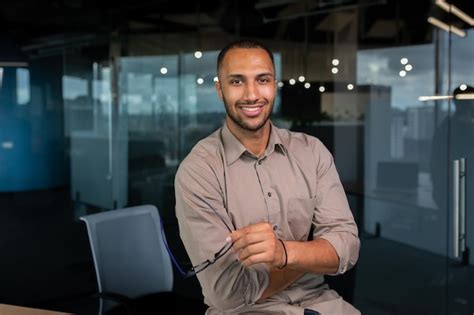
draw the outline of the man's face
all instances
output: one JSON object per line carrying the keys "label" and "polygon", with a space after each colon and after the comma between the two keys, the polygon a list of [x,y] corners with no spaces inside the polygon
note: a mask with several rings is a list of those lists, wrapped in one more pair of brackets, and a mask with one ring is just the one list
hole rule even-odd
{"label": "man's face", "polygon": [[272,110],[276,92],[276,86],[275,75],[272,62],[268,54],[264,49],[256,48],[245,49],[241,48],[235,48],[228,51],[223,60],[219,72],[219,82],[216,83],[216,88],[220,98],[224,102],[228,118],[227,121],[231,130],[239,129],[242,131],[256,131],[263,127],[267,122]]}

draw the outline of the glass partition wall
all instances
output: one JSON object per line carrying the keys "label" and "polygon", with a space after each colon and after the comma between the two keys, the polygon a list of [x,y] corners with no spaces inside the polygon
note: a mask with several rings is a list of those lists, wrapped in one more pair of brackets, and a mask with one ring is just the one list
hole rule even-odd
{"label": "glass partition wall", "polygon": [[[464,251],[459,258],[452,256],[454,242],[453,185],[452,161],[464,157],[468,166],[471,152],[460,153],[461,148],[470,147],[468,134],[457,134],[454,99],[448,97],[458,85],[473,83],[474,43],[468,33],[464,38],[431,25],[427,21],[428,15],[440,9],[434,4],[426,4],[417,25],[424,29],[412,32],[408,21],[377,17],[378,9],[385,15],[396,17],[403,5],[390,2],[386,4],[335,6],[325,11],[307,9],[294,16],[283,14],[285,8],[268,4],[260,9],[266,20],[265,27],[279,27],[282,35],[278,38],[259,35],[258,29],[246,28],[246,36],[261,40],[275,51],[279,88],[273,119],[277,125],[311,134],[321,139],[333,154],[361,233],[362,245],[359,263],[344,285],[346,296],[365,314],[464,314],[472,312],[472,260],[467,250],[472,240],[469,236],[469,198],[466,193]],[[75,99],[85,96],[84,109],[67,111],[69,119],[90,125],[84,129],[71,131],[71,194],[76,201],[108,209],[119,206],[149,203],[157,206],[165,220],[169,237],[184,264],[187,258],[180,244],[174,213],[174,175],[178,165],[196,142],[221,126],[226,113],[214,89],[216,57],[221,46],[233,38],[222,33],[192,34],[139,34],[120,37],[123,52],[111,64],[95,61],[84,64],[89,72],[82,89],[90,91],[88,95],[75,92]],[[66,72],[79,61],[65,57],[65,89],[80,89],[82,79]],[[75,152],[87,152],[88,163],[80,164]],[[110,90],[117,81],[117,100],[114,105]],[[86,185],[81,193],[75,192],[79,183],[95,183]],[[453,20],[449,14],[444,14],[448,22]],[[88,200],[87,189],[92,193]]]}
{"label": "glass partition wall", "polygon": [[[470,87],[474,85],[474,42],[472,5],[468,2],[422,1],[414,3],[390,1],[350,1],[297,1],[281,2],[257,1],[251,4],[220,6],[220,11],[204,7],[189,15],[163,11],[160,27],[148,29],[136,24],[113,33],[109,40],[62,50],[62,87],[64,148],[61,178],[68,190],[73,223],[82,214],[144,204],[156,205],[164,221],[168,242],[183,266],[189,262],[179,237],[174,210],[174,175],[180,162],[197,142],[221,126],[225,117],[225,110],[214,89],[217,53],[226,43],[236,38],[252,38],[263,42],[274,51],[278,83],[277,97],[272,118],[275,125],[317,136],[332,153],[359,229],[362,245],[358,265],[345,276],[326,278],[346,298],[365,314],[472,314],[474,310],[474,283],[473,254],[468,250],[473,243],[472,180],[474,122],[473,97]],[[21,104],[36,101],[37,95],[27,82],[35,76],[20,67],[16,72],[18,112]],[[200,289],[196,279],[182,279],[175,275],[175,290],[201,299]],[[12,70],[0,68],[0,86],[10,87]],[[12,152],[11,140],[4,138],[0,151]],[[4,173],[0,173],[0,188],[4,187]],[[463,9],[468,17],[458,14]],[[3,98],[13,99],[12,93]]]}
{"label": "glass partition wall", "polygon": [[[457,133],[454,99],[449,97],[457,86],[472,84],[474,43],[468,33],[464,38],[428,24],[427,17],[437,8],[435,4],[427,5],[422,17],[423,39],[400,39],[403,34],[409,37],[407,22],[373,17],[370,25],[366,21],[379,10],[393,17],[402,6],[395,3],[383,5],[377,3],[367,6],[333,7],[322,18],[318,12],[309,10],[286,20],[286,39],[277,40],[251,35],[267,44],[275,51],[279,89],[273,119],[277,125],[311,134],[321,139],[333,154],[361,233],[362,246],[359,264],[346,281],[346,293],[365,315],[390,313],[419,314],[470,313],[472,307],[472,266],[468,251],[460,259],[452,256],[454,239],[453,189],[452,160],[464,157],[469,166],[469,152],[462,156],[457,147],[469,147],[469,137]],[[169,235],[184,264],[187,258],[180,244],[174,216],[174,176],[177,166],[196,142],[222,125],[225,111],[214,89],[217,50],[231,38],[208,35],[202,36],[199,47],[193,44],[193,35],[171,35],[167,38],[141,34],[127,37],[127,54],[119,55],[112,65],[117,73],[117,102],[113,108],[107,80],[113,85],[110,68],[94,61],[88,64],[92,93],[89,97],[89,123],[104,142],[93,150],[84,143],[83,151],[75,147],[75,138],[71,136],[71,151],[95,152],[87,155],[89,171],[79,168],[78,175],[96,183],[102,180],[101,191],[87,187],[102,197],[111,196],[117,185],[123,188],[118,195],[123,202],[113,198],[107,204],[85,199],[86,191],[77,200],[106,208],[147,203],[155,204],[165,219]],[[469,247],[468,220],[465,226],[464,251]],[[75,158],[72,154],[72,191],[75,185]],[[469,219],[469,199],[465,205],[464,221]],[[167,47],[169,42],[183,42],[180,48]],[[278,17],[266,23],[283,27]],[[67,76],[65,88],[73,85],[73,78]],[[77,61],[66,58],[65,68]],[[114,161],[121,161],[121,166],[111,167]],[[386,44],[376,39],[386,37]]]}

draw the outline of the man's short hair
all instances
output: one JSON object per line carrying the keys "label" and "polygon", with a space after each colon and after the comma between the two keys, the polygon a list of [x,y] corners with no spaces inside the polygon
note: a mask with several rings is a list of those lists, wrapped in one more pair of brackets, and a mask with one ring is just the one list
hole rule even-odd
{"label": "man's short hair", "polygon": [[241,40],[234,41],[226,45],[220,52],[217,59],[217,74],[219,74],[219,70],[221,66],[223,60],[228,51],[232,49],[239,48],[250,49],[255,48],[259,48],[265,50],[269,56],[272,62],[273,69],[275,70],[274,58],[273,54],[268,47],[267,47],[263,44],[255,40],[243,39]]}

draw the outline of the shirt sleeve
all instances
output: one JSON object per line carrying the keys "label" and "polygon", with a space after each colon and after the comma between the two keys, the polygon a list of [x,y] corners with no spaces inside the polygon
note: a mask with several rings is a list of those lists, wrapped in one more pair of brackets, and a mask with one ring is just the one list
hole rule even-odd
{"label": "shirt sleeve", "polygon": [[340,260],[339,267],[334,275],[341,274],[353,267],[356,263],[358,259],[360,246],[360,241],[358,235],[358,230],[351,211],[348,204],[347,198],[336,169],[332,155],[318,139],[314,151],[317,162],[316,171],[317,175],[316,194],[316,204],[313,222],[315,226],[313,234],[313,239],[322,238],[328,241],[335,249]]}
{"label": "shirt sleeve", "polygon": [[[209,161],[209,157],[193,155],[186,158],[179,167],[175,180],[176,208],[176,213],[178,220],[181,238],[193,265],[196,265],[213,258],[215,253],[219,251],[226,243],[225,239],[229,236],[230,232],[226,225],[233,230],[233,225],[225,207],[223,185],[225,185],[218,171],[220,161]],[[251,267],[245,267],[239,262],[231,249],[220,259],[203,271],[197,274],[207,304],[223,311],[234,311],[246,305],[252,305],[258,300],[269,283],[269,271],[264,264],[258,264]]]}

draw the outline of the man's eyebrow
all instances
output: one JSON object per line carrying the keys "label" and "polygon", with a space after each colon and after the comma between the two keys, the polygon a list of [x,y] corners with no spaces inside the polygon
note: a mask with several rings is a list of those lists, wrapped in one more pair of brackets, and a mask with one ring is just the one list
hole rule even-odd
{"label": "man's eyebrow", "polygon": [[267,76],[274,77],[274,74],[270,72],[266,73],[262,73],[257,75],[257,77],[262,77]]}
{"label": "man's eyebrow", "polygon": [[[226,78],[237,78],[242,79],[240,78],[245,78],[245,76],[241,74],[232,74],[232,73],[228,75],[227,74]],[[264,73],[260,73],[256,75],[256,77],[260,77],[269,76],[274,77],[274,74],[270,72],[266,72]]]}
{"label": "man's eyebrow", "polygon": [[225,77],[227,78],[244,78],[244,75],[238,74],[230,74]]}

